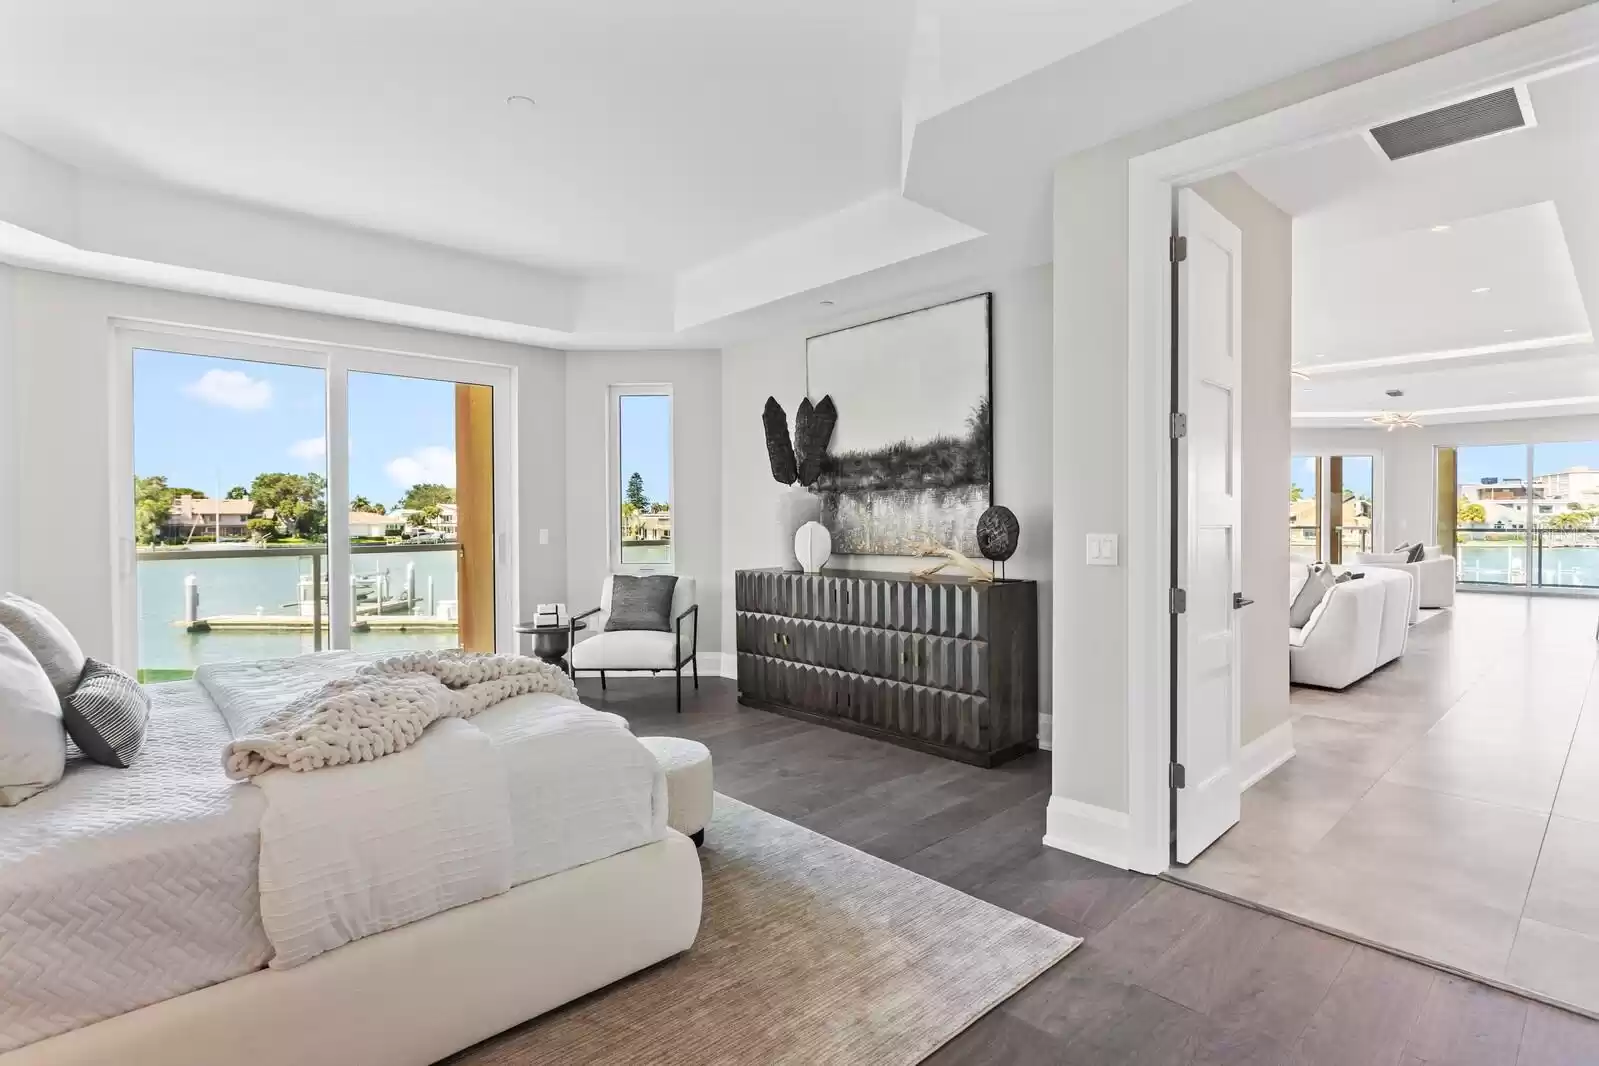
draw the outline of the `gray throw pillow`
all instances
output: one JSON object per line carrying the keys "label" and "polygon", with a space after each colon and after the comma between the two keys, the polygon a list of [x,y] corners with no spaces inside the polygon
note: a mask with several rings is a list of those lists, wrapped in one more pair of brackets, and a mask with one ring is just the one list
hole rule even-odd
{"label": "gray throw pillow", "polygon": [[672,575],[658,575],[643,577],[628,575],[615,575],[612,579],[610,611],[605,626],[605,631],[672,631],[671,609],[677,578]]}
{"label": "gray throw pillow", "polygon": [[64,697],[77,682],[84,668],[85,657],[78,644],[66,627],[52,612],[35,602],[16,594],[8,593],[0,597],[0,623],[17,637],[39,663],[58,695]]}
{"label": "gray throw pillow", "polygon": [[1330,568],[1324,563],[1318,563],[1310,566],[1306,581],[1290,607],[1289,626],[1295,629],[1303,628],[1336,580]]}
{"label": "gray throw pillow", "polygon": [[1409,546],[1407,554],[1407,563],[1418,563],[1424,558],[1425,552],[1425,546],[1419,543]]}
{"label": "gray throw pillow", "polygon": [[148,693],[133,677],[109,665],[89,658],[76,688],[63,700],[61,709],[65,730],[84,755],[97,763],[125,769],[143,746],[151,706]]}

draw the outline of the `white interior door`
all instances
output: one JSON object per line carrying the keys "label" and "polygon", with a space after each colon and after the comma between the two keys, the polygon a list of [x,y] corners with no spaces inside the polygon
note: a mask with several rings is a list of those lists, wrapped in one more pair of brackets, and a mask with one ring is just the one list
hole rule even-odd
{"label": "white interior door", "polygon": [[1175,848],[1177,861],[1189,862],[1239,820],[1241,799],[1237,770],[1240,723],[1240,667],[1235,595],[1240,589],[1240,464],[1242,236],[1237,228],[1191,190],[1178,191],[1178,232],[1186,241],[1186,253],[1176,270],[1177,409],[1186,415],[1187,434],[1179,438],[1178,587],[1185,590],[1185,610],[1177,615],[1177,690],[1174,737],[1177,770]]}

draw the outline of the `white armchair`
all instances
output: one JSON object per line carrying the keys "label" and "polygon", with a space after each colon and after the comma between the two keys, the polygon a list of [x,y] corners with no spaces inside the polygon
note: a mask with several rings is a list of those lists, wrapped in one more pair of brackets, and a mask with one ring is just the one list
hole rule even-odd
{"label": "white armchair", "polygon": [[1356,580],[1333,585],[1303,628],[1289,630],[1290,678],[1293,683],[1336,689],[1342,689],[1368,675],[1376,668],[1386,595],[1383,587],[1376,581]]}
{"label": "white armchair", "polygon": [[1440,546],[1425,546],[1423,558],[1419,564],[1419,594],[1420,606],[1424,608],[1451,608],[1454,604],[1457,579],[1456,559],[1451,555],[1443,553]]}
{"label": "white armchair", "polygon": [[[698,606],[695,600],[695,581],[692,577],[677,576],[670,612],[671,631],[627,630],[607,631],[604,626],[610,615],[614,575],[608,575],[603,583],[599,606],[572,617],[571,649],[568,658],[574,680],[580,671],[597,672],[605,689],[607,671],[649,670],[653,675],[668,670],[675,674],[677,711],[682,711],[682,667],[691,665],[694,687],[698,689],[697,648]],[[576,621],[595,618],[591,626],[592,635],[577,641]]]}

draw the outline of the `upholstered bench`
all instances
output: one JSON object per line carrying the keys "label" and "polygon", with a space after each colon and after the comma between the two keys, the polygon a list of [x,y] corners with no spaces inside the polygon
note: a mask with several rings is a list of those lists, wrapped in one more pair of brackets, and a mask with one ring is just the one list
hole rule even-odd
{"label": "upholstered bench", "polygon": [[668,826],[688,836],[697,847],[703,844],[705,829],[711,817],[713,808],[713,783],[711,754],[704,745],[691,740],[669,737],[643,737],[639,740],[655,757],[666,776],[668,796]]}

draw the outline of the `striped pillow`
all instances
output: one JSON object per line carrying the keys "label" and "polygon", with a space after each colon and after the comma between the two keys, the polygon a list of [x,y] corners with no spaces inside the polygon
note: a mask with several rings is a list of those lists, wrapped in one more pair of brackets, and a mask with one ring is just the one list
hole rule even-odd
{"label": "striped pillow", "polygon": [[62,703],[63,720],[66,732],[88,758],[105,765],[126,768],[142,747],[150,710],[149,696],[133,677],[107,664],[89,657],[77,685]]}

